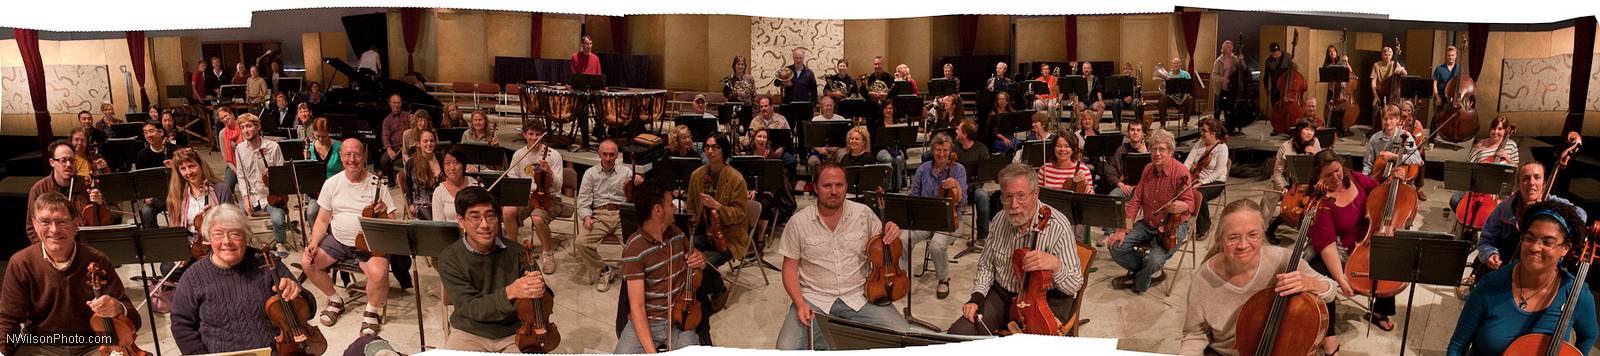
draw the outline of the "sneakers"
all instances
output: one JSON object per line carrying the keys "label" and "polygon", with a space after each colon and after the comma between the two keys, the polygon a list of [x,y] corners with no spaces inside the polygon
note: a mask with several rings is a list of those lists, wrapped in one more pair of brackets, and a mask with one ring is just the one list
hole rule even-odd
{"label": "sneakers", "polygon": [[554,257],[554,253],[550,251],[543,252],[538,259],[539,268],[541,273],[547,275],[556,273],[556,263]]}
{"label": "sneakers", "polygon": [[608,291],[612,280],[614,279],[616,270],[608,266],[602,269],[596,282],[595,283],[595,289],[599,292],[603,293]]}

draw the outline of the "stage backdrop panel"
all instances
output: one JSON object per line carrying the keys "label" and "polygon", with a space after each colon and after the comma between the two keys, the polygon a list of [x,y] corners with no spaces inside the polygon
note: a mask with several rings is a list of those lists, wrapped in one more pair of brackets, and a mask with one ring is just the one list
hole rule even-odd
{"label": "stage backdrop panel", "polygon": [[[799,47],[806,55],[806,65],[818,78],[833,74],[835,60],[844,58],[844,24],[842,20],[821,20],[754,17],[751,23],[751,64],[748,70],[757,84],[758,92],[765,94],[775,94],[779,92],[778,88],[772,85],[777,70],[781,67],[793,64],[792,50]],[[819,84],[824,82],[818,79]]]}
{"label": "stage backdrop panel", "polygon": [[[1567,104],[1573,55],[1564,54],[1542,58],[1511,58],[1503,59],[1499,111],[1504,112],[1563,111],[1568,109]],[[1586,96],[1585,111],[1600,111],[1600,85],[1591,85]],[[1600,62],[1594,62],[1589,71],[1589,82],[1594,83],[1600,82]]]}
{"label": "stage backdrop panel", "polygon": [[[47,107],[49,113],[58,114],[70,114],[85,110],[99,114],[100,104],[111,100],[111,91],[108,66],[102,65],[45,65],[44,70],[46,79]],[[3,95],[3,103],[0,103],[0,112],[9,113],[27,113],[35,111],[28,93],[28,78],[23,67],[0,67],[0,95]]]}

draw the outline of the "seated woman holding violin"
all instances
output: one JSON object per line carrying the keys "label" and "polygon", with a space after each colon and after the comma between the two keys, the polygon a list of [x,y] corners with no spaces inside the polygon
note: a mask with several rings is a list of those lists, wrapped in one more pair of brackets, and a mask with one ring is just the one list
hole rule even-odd
{"label": "seated woman holding violin", "polygon": [[199,230],[212,248],[207,256],[196,261],[186,274],[186,281],[178,286],[173,305],[171,330],[176,343],[184,354],[218,353],[270,347],[281,353],[288,353],[275,342],[282,332],[306,337],[306,342],[298,347],[311,350],[326,350],[326,340],[316,328],[306,323],[313,315],[307,307],[304,314],[294,316],[292,325],[275,325],[268,315],[280,312],[275,308],[263,308],[266,303],[299,303],[303,306],[315,306],[314,295],[299,285],[288,268],[282,262],[247,244],[250,235],[246,214],[234,204],[226,203],[207,209]]}
{"label": "seated woman holding violin", "polygon": [[[1262,245],[1263,239],[1269,232],[1261,230],[1264,220],[1259,204],[1251,200],[1241,199],[1230,203],[1222,212],[1216,235],[1218,239],[1196,271],[1188,291],[1180,355],[1239,355],[1236,326],[1243,313],[1257,313],[1246,318],[1257,317],[1267,312],[1247,303],[1255,294],[1268,293],[1286,297],[1304,293],[1323,303],[1333,301],[1337,284],[1326,276],[1315,273],[1300,255],[1288,248]],[[1284,323],[1282,329],[1314,327]]]}
{"label": "seated woman holding violin", "polygon": [[1547,201],[1533,205],[1519,222],[1527,229],[1521,234],[1518,258],[1505,263],[1510,268],[1501,268],[1487,274],[1477,285],[1461,312],[1447,350],[1447,355],[1502,355],[1543,353],[1545,349],[1535,343],[1527,345],[1529,337],[1538,334],[1552,334],[1567,335],[1566,325],[1559,325],[1558,320],[1571,320],[1571,327],[1575,333],[1574,342],[1564,346],[1573,354],[1590,351],[1600,333],[1596,318],[1594,298],[1588,288],[1572,288],[1577,277],[1561,269],[1562,259],[1576,254],[1583,265],[1590,263],[1594,256],[1594,242],[1585,238],[1586,230],[1580,217],[1570,205]]}
{"label": "seated woman holding violin", "polygon": [[[196,225],[196,219],[210,207],[215,205],[235,203],[232,189],[223,185],[221,179],[215,176],[199,153],[190,148],[181,148],[174,152],[173,159],[174,169],[171,174],[166,202],[168,215],[168,226],[183,227],[190,232],[191,251],[194,256],[188,263],[192,264],[195,259],[204,258],[209,251],[209,242],[200,236],[201,227]],[[167,278],[162,287],[151,293],[159,295],[168,289],[175,288],[185,269],[175,267],[174,262],[163,262],[160,269],[167,272]],[[157,312],[164,312],[161,303],[157,303]]]}
{"label": "seated woman holding violin", "polygon": [[1054,136],[1053,142],[1054,148],[1052,157],[1049,162],[1038,168],[1039,182],[1040,186],[1046,188],[1065,190],[1083,193],[1090,193],[1094,191],[1092,174],[1090,166],[1083,161],[1080,139],[1076,135],[1059,133]]}
{"label": "seated woman holding violin", "polygon": [[[1329,200],[1318,210],[1307,234],[1311,245],[1310,265],[1317,272],[1331,277],[1337,282],[1342,294],[1349,296],[1355,293],[1345,271],[1345,260],[1358,243],[1368,236],[1369,222],[1366,213],[1368,194],[1380,184],[1363,174],[1346,168],[1344,158],[1332,150],[1323,150],[1314,156],[1314,169],[1317,179],[1312,183],[1314,188],[1324,192]],[[1392,330],[1395,325],[1387,319],[1395,313],[1394,297],[1377,298],[1371,314],[1365,317],[1385,331]],[[1325,351],[1331,354],[1337,351],[1338,345],[1334,327],[1339,319],[1330,317],[1328,330],[1323,343]],[[1327,304],[1330,316],[1336,315],[1336,301]]]}

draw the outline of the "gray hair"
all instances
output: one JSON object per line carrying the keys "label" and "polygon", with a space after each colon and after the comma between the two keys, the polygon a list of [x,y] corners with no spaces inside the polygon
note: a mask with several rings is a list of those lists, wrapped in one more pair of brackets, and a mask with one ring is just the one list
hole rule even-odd
{"label": "gray hair", "polygon": [[204,226],[198,227],[198,231],[201,238],[209,238],[208,235],[213,227],[226,227],[243,229],[247,229],[247,218],[243,211],[236,205],[230,203],[226,203],[209,207],[202,216]]}
{"label": "gray hair", "polygon": [[1036,169],[1023,163],[1013,163],[1004,167],[998,174],[998,181],[1003,184],[1012,180],[1020,178],[1026,178],[1029,187],[1036,190],[1038,186],[1038,179]]}
{"label": "gray hair", "polygon": [[1146,144],[1152,147],[1158,144],[1166,144],[1171,149],[1176,149],[1175,142],[1175,138],[1172,133],[1166,130],[1157,128],[1150,131],[1147,135]]}
{"label": "gray hair", "polygon": [[951,144],[953,142],[950,136],[946,133],[940,132],[933,137],[929,142],[928,146],[930,149],[935,147],[939,145],[947,144]]}

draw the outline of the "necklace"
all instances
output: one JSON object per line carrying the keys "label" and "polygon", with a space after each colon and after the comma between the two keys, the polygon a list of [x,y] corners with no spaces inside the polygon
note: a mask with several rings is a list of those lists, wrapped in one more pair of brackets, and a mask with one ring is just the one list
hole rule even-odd
{"label": "necklace", "polygon": [[[1518,307],[1520,310],[1527,311],[1527,306],[1530,299],[1537,295],[1542,295],[1543,293],[1550,284],[1541,287],[1537,290],[1529,292],[1518,292],[1526,288],[1515,287],[1517,276],[1516,271],[1513,271],[1513,285],[1514,299],[1518,299]],[[1530,293],[1534,293],[1534,295],[1526,295]]]}

